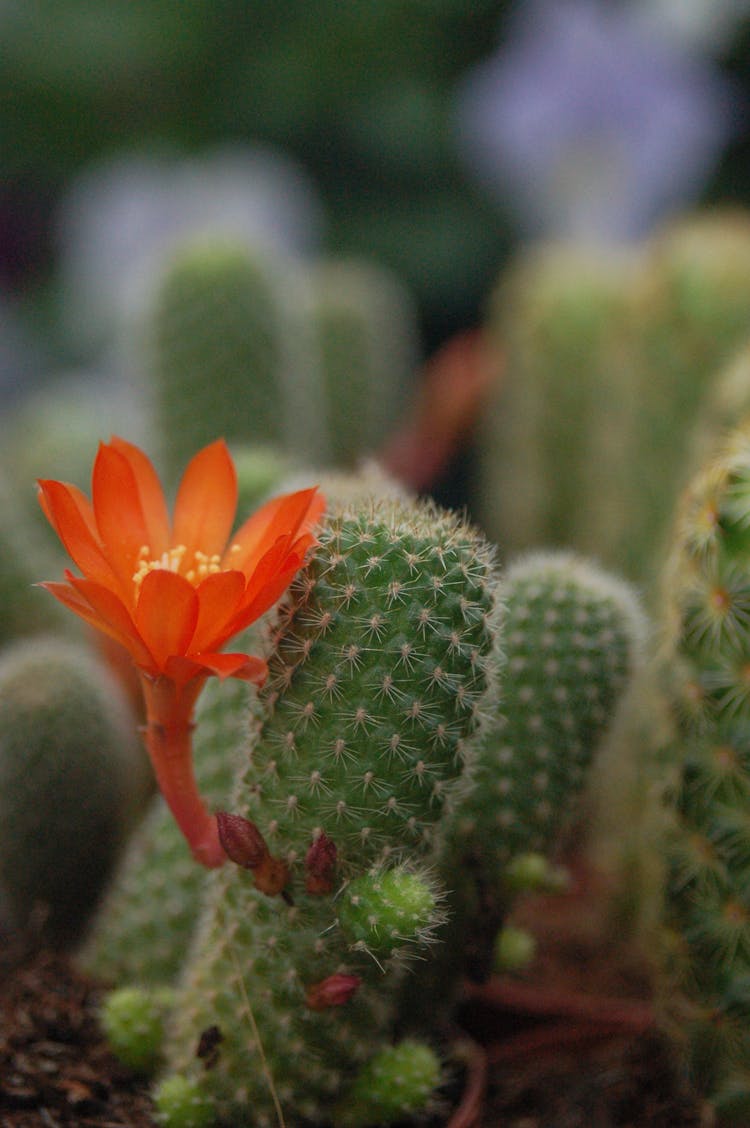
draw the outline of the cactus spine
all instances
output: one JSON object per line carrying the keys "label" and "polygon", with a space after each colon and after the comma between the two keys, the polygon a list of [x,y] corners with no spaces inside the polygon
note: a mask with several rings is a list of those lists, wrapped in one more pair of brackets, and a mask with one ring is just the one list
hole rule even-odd
{"label": "cactus spine", "polygon": [[[331,519],[307,571],[294,583],[279,622],[250,762],[235,791],[234,809],[254,822],[276,857],[289,866],[288,894],[294,903],[265,895],[231,865],[209,876],[207,898],[192,957],[179,990],[168,1051],[167,1094],[179,1083],[234,1124],[274,1124],[276,1100],[288,1115],[321,1121],[390,1033],[398,960],[381,966],[353,933],[345,884],[356,881],[358,898],[376,898],[389,885],[392,899],[400,879],[392,868],[430,853],[435,825],[460,789],[466,741],[477,727],[480,704],[488,688],[493,632],[493,571],[488,547],[457,519],[428,508],[381,501],[358,513],[345,512]],[[324,838],[336,846],[328,892],[310,892],[311,852]],[[214,1064],[208,1071],[194,1055],[199,1033],[215,1026],[222,1036]],[[425,896],[407,929],[418,944],[431,909]],[[344,885],[343,928],[339,922],[335,892]]]}

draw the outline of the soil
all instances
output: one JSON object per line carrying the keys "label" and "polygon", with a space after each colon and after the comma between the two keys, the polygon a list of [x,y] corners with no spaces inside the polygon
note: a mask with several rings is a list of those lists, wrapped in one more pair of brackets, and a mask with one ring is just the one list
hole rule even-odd
{"label": "soil", "polygon": [[[605,942],[581,907],[580,892],[569,897],[537,898],[519,916],[535,929],[540,950],[533,966],[523,978],[496,980],[482,988],[469,988],[458,1017],[471,1036],[475,1071],[478,1063],[486,1066],[481,1118],[455,1121],[455,1128],[701,1128],[711,1124],[700,1104],[686,1089],[669,1047],[650,1021],[649,984],[637,962]],[[69,958],[41,951],[21,958],[7,943],[0,953],[0,1128],[155,1128],[147,1084],[130,1074],[109,1053],[96,1018],[103,987],[80,973]],[[445,1112],[429,1128],[445,1126],[451,1117]]]}

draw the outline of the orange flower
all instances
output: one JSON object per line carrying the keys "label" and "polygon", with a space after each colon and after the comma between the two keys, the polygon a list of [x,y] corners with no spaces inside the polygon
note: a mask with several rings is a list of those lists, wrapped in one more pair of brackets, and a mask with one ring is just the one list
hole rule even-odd
{"label": "orange flower", "polygon": [[75,485],[49,480],[39,480],[41,507],[83,577],[65,571],[65,583],[48,582],[42,585],[79,616],[120,643],[129,652],[141,676],[147,712],[146,741],[161,789],[198,858],[211,866],[224,860],[213,818],[204,809],[192,776],[191,731],[195,701],[208,675],[231,676],[262,683],[267,669],[262,659],[244,654],[223,653],[221,647],[274,604],[302,565],[306,552],[316,541],[310,531],[326,505],[316,488],[285,495],[266,504],[230,536],[237,505],[237,478],[232,459],[222,439],[204,448],[191,460],[180,483],[171,522],[161,484],[149,459],[135,446],[114,436],[108,444],[101,444],[93,468],[91,502]]}

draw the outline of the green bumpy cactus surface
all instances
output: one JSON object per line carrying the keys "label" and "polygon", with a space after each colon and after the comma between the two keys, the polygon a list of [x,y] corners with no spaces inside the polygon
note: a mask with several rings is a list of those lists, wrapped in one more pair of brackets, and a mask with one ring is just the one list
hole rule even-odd
{"label": "green bumpy cactus surface", "polygon": [[667,617],[663,665],[677,726],[672,758],[677,776],[667,793],[674,824],[667,841],[666,918],[668,932],[664,957],[669,973],[663,999],[666,1018],[677,1040],[685,1044],[687,1064],[695,1085],[713,1102],[722,1124],[746,1124],[750,1115],[750,840],[747,812],[750,806],[750,699],[747,680],[750,650],[750,426],[746,423],[693,481],[680,510],[665,585]]}
{"label": "green bumpy cactus surface", "polygon": [[543,859],[557,848],[562,833],[572,820],[594,756],[610,733],[619,706],[639,664],[644,638],[644,618],[631,587],[571,553],[536,553],[519,559],[508,568],[499,589],[505,608],[503,647],[505,659],[499,707],[499,724],[488,727],[477,744],[474,786],[454,815],[440,869],[443,881],[454,891],[447,902],[450,919],[446,949],[471,974],[481,979],[491,972],[494,937],[517,894],[555,876]]}
{"label": "green bumpy cactus surface", "polygon": [[440,1081],[441,1068],[439,1059],[431,1048],[414,1040],[405,1040],[394,1046],[385,1046],[375,1054],[361,1071],[346,1098],[336,1109],[335,1122],[342,1128],[365,1128],[375,1125],[387,1125],[410,1115],[423,1113]]}
{"label": "green bumpy cactus surface", "polygon": [[14,915],[17,927],[56,947],[69,947],[79,941],[149,788],[149,772],[132,717],[117,686],[82,647],[50,637],[13,643],[0,656],[0,885]]}
{"label": "green bumpy cactus surface", "polygon": [[433,880],[400,866],[383,872],[376,870],[348,883],[337,902],[337,917],[339,925],[351,947],[370,952],[380,959],[391,957],[407,943],[423,939],[440,923],[436,911],[439,900]]}
{"label": "green bumpy cactus surface", "polygon": [[[372,899],[390,887],[392,901],[402,880],[400,864],[430,855],[436,825],[450,809],[460,788],[467,739],[475,732],[490,680],[494,629],[494,574],[487,544],[457,519],[429,507],[386,501],[330,517],[307,569],[295,581],[280,615],[249,762],[235,789],[233,810],[254,822],[275,858],[289,868],[284,897],[267,895],[231,864],[210,875],[203,916],[179,991],[168,1042],[168,1070],[157,1092],[157,1106],[175,1128],[183,1122],[171,1113],[176,1089],[200,1116],[209,1108],[222,1123],[273,1125],[280,1107],[288,1118],[324,1122],[346,1105],[346,1091],[391,1036],[395,991],[403,958],[375,958],[370,944],[352,943],[351,886],[377,867],[365,896]],[[425,899],[406,929],[418,944],[429,940],[431,910]],[[209,1069],[195,1051],[203,1032],[210,1030],[216,1043]],[[411,1098],[387,1114],[391,1120],[414,1110]],[[318,873],[316,858],[324,860],[322,887],[309,884]],[[433,1066],[423,1088],[434,1087]]]}

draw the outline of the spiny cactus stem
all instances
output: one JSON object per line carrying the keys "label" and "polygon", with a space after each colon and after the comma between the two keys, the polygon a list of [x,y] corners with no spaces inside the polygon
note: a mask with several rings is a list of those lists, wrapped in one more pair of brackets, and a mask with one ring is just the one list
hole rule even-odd
{"label": "spiny cactus stem", "polygon": [[143,730],[146,747],[161,791],[196,860],[208,868],[215,868],[223,864],[227,858],[220,841],[215,817],[208,811],[199,793],[194,775],[192,750],[193,714],[195,704],[206,679],[202,674],[183,683],[163,675],[155,677],[142,673],[141,680],[146,708],[146,723]]}

